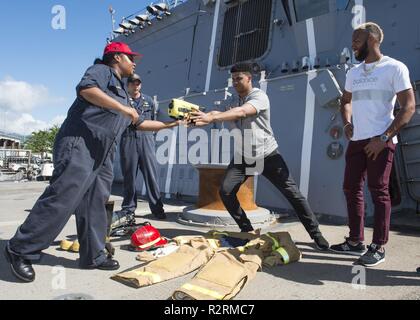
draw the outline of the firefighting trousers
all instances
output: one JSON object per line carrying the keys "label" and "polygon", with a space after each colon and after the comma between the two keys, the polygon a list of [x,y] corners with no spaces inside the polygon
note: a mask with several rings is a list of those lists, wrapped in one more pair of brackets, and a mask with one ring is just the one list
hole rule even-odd
{"label": "firefighting trousers", "polygon": [[[168,255],[136,269],[118,274],[111,278],[134,287],[143,287],[178,277],[199,269],[196,275],[188,282],[173,293],[172,298],[177,300],[192,299],[212,299],[221,300],[230,299],[237,295],[246,284],[255,277],[257,271],[261,269],[263,265],[270,266],[285,264],[298,261],[302,255],[287,232],[270,233],[263,235],[244,233],[210,231],[205,237],[188,236],[173,238],[180,246],[177,252]],[[226,248],[220,247],[221,239],[226,236],[249,240],[246,245],[233,248]]]}
{"label": "firefighting trousers", "polygon": [[[301,254],[291,238],[289,233],[285,232],[279,232],[265,234],[257,238],[252,239],[244,246],[217,252],[208,263],[203,266],[193,278],[174,292],[172,296],[173,300],[226,300],[231,299],[238,294],[247,283],[255,277],[257,271],[261,270],[263,265],[273,267],[271,266],[286,264],[297,261],[301,258]],[[223,232],[213,236],[220,238],[224,236],[238,236],[238,233],[233,233]]]}
{"label": "firefighting trousers", "polygon": [[194,237],[188,240],[188,244],[182,244],[177,251],[169,255],[153,261],[142,267],[115,275],[110,278],[119,281],[136,288],[147,286],[175,278],[189,273],[199,268],[210,260],[210,259],[214,254],[214,249],[207,240],[202,237]]}

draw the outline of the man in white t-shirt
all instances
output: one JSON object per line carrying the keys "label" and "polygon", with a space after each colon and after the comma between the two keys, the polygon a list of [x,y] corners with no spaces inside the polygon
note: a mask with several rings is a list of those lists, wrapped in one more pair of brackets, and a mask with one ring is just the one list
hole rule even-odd
{"label": "man in white t-shirt", "polygon": [[[358,259],[357,263],[367,266],[374,266],[385,261],[385,254],[384,245],[388,242],[391,208],[391,202],[389,192],[389,181],[397,139],[396,135],[402,127],[409,122],[415,111],[415,100],[408,69],[403,63],[381,53],[380,48],[384,36],[382,30],[377,24],[370,22],[360,26],[354,31],[352,39],[352,46],[356,59],[363,62],[349,70],[346,79],[345,89],[341,102],[341,110],[345,134],[350,141],[346,153],[346,164],[343,187],[347,203],[350,234],[344,243],[331,246],[332,251],[362,256]],[[366,177],[374,205],[374,227],[373,240],[367,251],[363,243],[364,239],[364,203],[363,188]],[[395,103],[397,98],[401,109],[394,119],[393,113]]]}

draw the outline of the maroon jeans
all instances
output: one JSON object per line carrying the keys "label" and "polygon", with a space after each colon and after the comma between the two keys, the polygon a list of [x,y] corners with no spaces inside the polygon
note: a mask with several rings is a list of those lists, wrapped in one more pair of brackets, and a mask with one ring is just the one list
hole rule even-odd
{"label": "maroon jeans", "polygon": [[364,241],[364,197],[363,190],[366,176],[368,180],[368,186],[374,205],[374,224],[373,243],[380,245],[385,245],[388,241],[391,210],[391,200],[389,192],[389,183],[394,154],[396,146],[392,141],[388,141],[386,147],[378,156],[374,162],[372,158],[368,158],[363,148],[369,143],[370,139],[356,141],[350,141],[346,153],[346,164],[343,189],[346,197],[350,232],[349,240],[355,242]]}

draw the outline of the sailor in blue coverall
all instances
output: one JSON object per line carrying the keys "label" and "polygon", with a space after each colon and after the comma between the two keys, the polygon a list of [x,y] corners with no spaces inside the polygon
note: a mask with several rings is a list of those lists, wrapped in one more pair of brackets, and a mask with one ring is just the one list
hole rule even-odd
{"label": "sailor in blue coverall", "polygon": [[[163,207],[159,186],[157,182],[157,163],[155,147],[155,138],[153,132],[135,130],[131,125],[123,132],[120,145],[121,168],[124,179],[124,199],[122,205],[122,212],[133,217],[137,206],[136,180],[140,169],[143,175],[148,197],[150,210],[155,217],[162,219],[166,218]],[[128,78],[128,91],[132,101],[132,105],[145,120],[154,120],[156,108],[152,98],[141,92],[141,79],[139,75],[135,74]]]}
{"label": "sailor in blue coverall", "polygon": [[35,272],[31,263],[40,259],[42,250],[47,249],[62,230],[74,212],[76,216],[77,230],[80,246],[80,257],[79,264],[81,268],[95,268],[103,270],[117,270],[120,264],[105,253],[105,243],[107,228],[107,218],[105,205],[109,197],[113,178],[113,163],[117,142],[123,132],[131,123],[141,130],[158,130],[178,124],[153,121],[146,121],[129,105],[128,96],[123,78],[133,75],[136,65],[133,60],[138,54],[132,51],[125,43],[115,42],[106,46],[102,60],[88,69],[77,87],[77,98],[69,110],[66,119],[57,134],[53,150],[54,171],[49,185],[37,201],[25,221],[18,229],[15,235],[8,243],[4,252],[14,275],[25,282],[32,282],[35,278]]}

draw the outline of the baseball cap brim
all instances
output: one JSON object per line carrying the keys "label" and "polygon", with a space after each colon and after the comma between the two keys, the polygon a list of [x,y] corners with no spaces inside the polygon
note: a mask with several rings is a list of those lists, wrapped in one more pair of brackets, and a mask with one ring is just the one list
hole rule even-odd
{"label": "baseball cap brim", "polygon": [[142,82],[141,79],[141,77],[137,74],[133,74],[135,75],[130,76],[127,81],[130,83],[136,82],[137,81]]}
{"label": "baseball cap brim", "polygon": [[135,52],[131,52],[129,53],[125,53],[125,54],[137,57],[139,58],[144,56],[143,55],[139,53]]}

